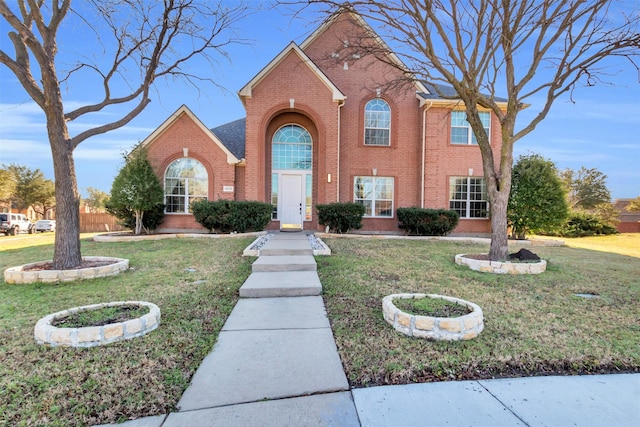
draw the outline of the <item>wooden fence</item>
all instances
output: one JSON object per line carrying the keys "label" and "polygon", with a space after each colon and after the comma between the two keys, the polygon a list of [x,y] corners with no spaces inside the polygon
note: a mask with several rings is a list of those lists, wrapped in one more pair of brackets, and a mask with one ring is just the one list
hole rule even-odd
{"label": "wooden fence", "polygon": [[80,213],[80,232],[84,233],[89,232],[110,232],[127,230],[123,226],[119,225],[115,217],[107,213]]}

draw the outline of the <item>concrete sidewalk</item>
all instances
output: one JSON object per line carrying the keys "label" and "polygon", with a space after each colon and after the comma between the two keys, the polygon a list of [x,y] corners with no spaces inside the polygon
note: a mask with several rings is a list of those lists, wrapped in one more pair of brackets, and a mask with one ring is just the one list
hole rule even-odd
{"label": "concrete sidewalk", "polygon": [[321,289],[310,244],[304,232],[275,233],[260,251],[260,256],[253,265],[253,272],[240,290],[241,298],[225,324],[211,353],[205,358],[179,402],[179,411],[166,415],[144,418],[119,424],[126,427],[225,426],[469,426],[640,426],[640,374],[557,377],[542,377],[385,386],[349,390],[320,293]]}

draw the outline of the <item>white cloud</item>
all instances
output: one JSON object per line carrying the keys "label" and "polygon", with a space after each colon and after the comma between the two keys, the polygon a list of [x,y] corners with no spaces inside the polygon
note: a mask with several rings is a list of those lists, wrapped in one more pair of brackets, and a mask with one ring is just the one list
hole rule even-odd
{"label": "white cloud", "polygon": [[74,158],[76,161],[81,160],[98,160],[111,161],[115,160],[122,159],[122,155],[121,152],[113,149],[101,148],[84,148],[80,145],[74,152]]}
{"label": "white cloud", "polygon": [[[640,103],[636,101],[607,102],[595,101],[588,99],[577,99],[575,103],[565,100],[560,99],[555,101],[545,120],[561,120],[571,122],[590,121],[597,120],[611,124],[631,124],[636,125],[640,124]],[[535,98],[527,101],[532,105],[520,113],[521,121],[523,123],[530,121],[533,116],[537,114],[544,102],[542,98]],[[600,97],[594,97],[595,100]]]}
{"label": "white cloud", "polygon": [[529,144],[520,146],[516,145],[514,148],[514,155],[517,156],[526,154],[530,152],[535,153],[541,153],[544,157],[549,158],[555,162],[586,164],[600,162],[611,159],[611,156],[604,152],[600,152],[587,149],[580,149],[575,147],[587,148],[585,144],[581,144],[575,140],[571,140],[570,147],[563,147],[567,142],[563,140],[561,145],[558,140],[546,145]]}
{"label": "white cloud", "polygon": [[[124,125],[126,126],[112,130],[107,133],[112,134],[133,134],[138,135],[142,134],[146,135],[152,133],[155,129],[147,127],[133,126]],[[104,125],[108,123],[108,121],[103,122],[99,123],[93,122],[82,122],[74,121],[67,124],[69,131],[73,134],[77,134],[86,130],[98,127]]]}
{"label": "white cloud", "polygon": [[49,144],[46,140],[42,141],[25,139],[12,139],[0,138],[0,145],[2,149],[0,152],[0,163],[9,163],[28,164],[28,159],[51,159],[51,152]]}
{"label": "white cloud", "polygon": [[[640,150],[640,141],[636,143],[630,143],[612,144],[608,144],[607,147],[609,149],[630,150]],[[639,157],[640,159],[640,153],[636,153]]]}

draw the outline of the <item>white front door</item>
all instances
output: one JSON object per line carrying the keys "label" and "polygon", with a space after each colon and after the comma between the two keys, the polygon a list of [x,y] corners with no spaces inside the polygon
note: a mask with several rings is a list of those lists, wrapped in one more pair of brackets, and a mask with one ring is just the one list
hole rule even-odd
{"label": "white front door", "polygon": [[281,184],[280,191],[281,196],[280,201],[281,205],[278,210],[281,215],[279,215],[281,230],[303,230],[304,197],[303,190],[303,174],[282,174],[280,181]]}

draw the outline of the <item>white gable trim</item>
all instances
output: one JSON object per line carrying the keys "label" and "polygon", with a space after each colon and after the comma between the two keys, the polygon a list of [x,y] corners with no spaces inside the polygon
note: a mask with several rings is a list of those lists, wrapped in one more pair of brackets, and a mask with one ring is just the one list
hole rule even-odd
{"label": "white gable trim", "polygon": [[253,87],[259,84],[289,53],[293,52],[299,56],[304,64],[306,64],[312,71],[332,93],[333,101],[343,101],[347,98],[301,49],[296,43],[292,42],[265,67],[238,92],[239,96],[243,100],[252,96],[252,91]]}
{"label": "white gable trim", "polygon": [[[304,50],[318,38],[333,22],[337,17],[344,13],[348,13],[358,24],[371,34],[375,41],[385,49],[394,63],[401,69],[408,69],[404,63],[389,47],[384,41],[371,27],[353,8],[347,6],[340,8],[340,10],[331,16],[323,23],[308,37],[300,44],[300,48]],[[415,84],[417,92],[430,93],[420,80],[415,79]]]}
{"label": "white gable trim", "polygon": [[151,144],[168,129],[183,115],[187,115],[212,141],[215,144],[226,154],[228,164],[233,165],[238,164],[240,161],[219,139],[212,131],[205,126],[202,122],[189,108],[184,105],[182,105],[152,133],[139,144],[136,148],[143,148]]}

